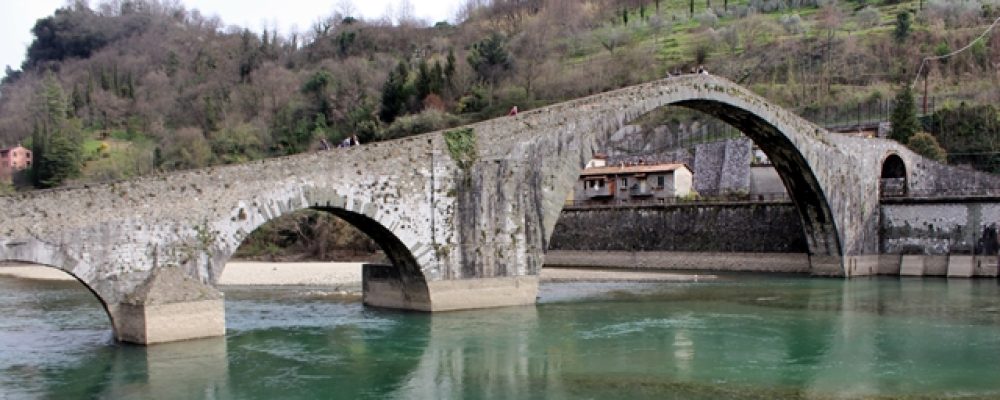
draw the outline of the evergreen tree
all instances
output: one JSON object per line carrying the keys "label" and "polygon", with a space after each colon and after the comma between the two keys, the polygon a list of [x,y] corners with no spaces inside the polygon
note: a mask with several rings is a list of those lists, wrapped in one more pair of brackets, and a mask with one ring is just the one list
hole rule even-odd
{"label": "evergreen tree", "polygon": [[415,88],[417,99],[421,101],[427,97],[431,93],[432,77],[431,70],[426,61],[422,59],[419,63],[418,66],[417,76],[415,84]]}
{"label": "evergreen tree", "polygon": [[454,80],[456,72],[456,58],[453,49],[449,49],[449,50],[443,72],[445,81],[444,86],[450,94],[453,89],[454,91]]}
{"label": "evergreen tree", "polygon": [[513,59],[506,47],[506,40],[498,33],[494,32],[489,37],[478,42],[473,45],[467,59],[470,66],[474,69],[478,76],[480,81],[493,85],[497,84],[502,76],[513,67]]}
{"label": "evergreen tree", "polygon": [[386,123],[392,123],[396,118],[402,114],[405,109],[409,96],[406,85],[409,75],[409,71],[406,62],[400,61],[396,68],[390,72],[388,79],[383,86],[381,100],[381,108],[379,114],[379,118]]}
{"label": "evergreen tree", "polygon": [[72,121],[67,119],[67,102],[60,84],[50,74],[44,81],[35,109],[35,122],[32,134],[33,168],[33,179],[36,186],[43,188],[59,186],[67,180],[79,175],[82,162],[82,140],[79,127]]}
{"label": "evergreen tree", "polygon": [[891,118],[892,130],[889,137],[901,143],[907,143],[910,137],[919,130],[919,123],[916,113],[916,108],[912,91],[909,85],[904,84],[895,99],[895,108],[892,113]]}
{"label": "evergreen tree", "polygon": [[301,89],[301,93],[309,97],[313,104],[312,108],[308,111],[312,113],[320,113],[329,118],[331,114],[330,89],[334,81],[333,75],[325,69],[320,69],[311,76],[303,85]]}
{"label": "evergreen tree", "polygon": [[431,93],[435,93],[439,95],[443,95],[445,84],[445,76],[443,68],[439,61],[435,61],[434,67],[431,70],[431,76],[429,88]]}
{"label": "evergreen tree", "polygon": [[909,37],[911,29],[912,22],[911,21],[911,14],[907,11],[902,11],[897,14],[897,18],[896,25],[893,36],[897,43],[903,43]]}

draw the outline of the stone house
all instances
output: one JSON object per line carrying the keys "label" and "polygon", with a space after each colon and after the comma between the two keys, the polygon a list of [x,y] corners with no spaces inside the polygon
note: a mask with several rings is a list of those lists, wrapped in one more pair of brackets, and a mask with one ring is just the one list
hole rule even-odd
{"label": "stone house", "polygon": [[584,169],[574,190],[574,199],[579,202],[602,203],[656,202],[666,198],[683,197],[691,193],[693,178],[691,170],[685,164],[675,163],[640,165],[599,166]]}
{"label": "stone house", "polygon": [[0,182],[11,183],[14,173],[31,167],[33,159],[32,152],[18,144],[17,146],[9,148],[0,149]]}

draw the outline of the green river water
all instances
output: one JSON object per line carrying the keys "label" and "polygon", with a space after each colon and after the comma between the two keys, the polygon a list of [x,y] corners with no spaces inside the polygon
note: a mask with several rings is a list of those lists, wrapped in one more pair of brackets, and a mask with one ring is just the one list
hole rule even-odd
{"label": "green river water", "polygon": [[310,398],[367,399],[657,399],[1000,398],[1000,286],[993,280],[895,279],[833,279],[740,275],[702,282],[641,284],[568,283],[543,285],[538,306],[433,314],[397,312],[364,308],[357,299],[338,297],[319,288],[226,289],[227,337],[145,347],[113,343],[109,321],[95,298],[77,283],[37,282],[0,277],[0,398],[271,399]]}

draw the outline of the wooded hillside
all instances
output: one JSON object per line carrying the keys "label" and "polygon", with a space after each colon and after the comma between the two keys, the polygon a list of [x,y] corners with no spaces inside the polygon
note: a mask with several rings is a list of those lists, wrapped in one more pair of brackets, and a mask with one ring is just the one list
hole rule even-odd
{"label": "wooded hillside", "polygon": [[[819,108],[849,110],[893,97],[901,84],[913,82],[922,57],[947,54],[973,41],[1000,13],[1000,0],[885,0],[467,0],[457,23],[416,21],[405,15],[372,21],[356,17],[349,1],[302,33],[279,35],[276,30],[229,26],[170,0],[108,0],[92,6],[81,0],[35,23],[35,39],[20,70],[8,69],[0,90],[0,145],[34,144],[37,159],[72,159],[82,170],[54,175],[40,186],[53,186],[65,181],[108,181],[152,172],[238,162],[317,149],[322,138],[335,144],[354,133],[364,142],[394,138],[503,115],[514,104],[523,110],[654,79],[702,65],[810,118]],[[1000,30],[995,30],[962,54],[927,65],[929,92],[948,106],[996,104],[1000,98]],[[997,140],[984,140],[966,152],[1000,151]]]}

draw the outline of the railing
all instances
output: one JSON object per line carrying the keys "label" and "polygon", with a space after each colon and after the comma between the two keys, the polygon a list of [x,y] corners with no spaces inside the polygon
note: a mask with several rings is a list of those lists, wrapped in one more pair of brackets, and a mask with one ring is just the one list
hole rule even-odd
{"label": "railing", "polygon": [[644,187],[640,186],[633,186],[629,188],[629,192],[630,196],[636,197],[636,196],[640,197],[651,196],[653,195],[652,189],[648,186]]}
{"label": "railing", "polygon": [[585,190],[584,194],[589,197],[606,197],[614,195],[607,186],[600,188],[589,188]]}
{"label": "railing", "polygon": [[737,193],[716,195],[688,197],[652,198],[632,199],[614,199],[605,201],[595,200],[572,200],[565,203],[565,207],[578,208],[604,208],[627,207],[659,206],[674,205],[722,204],[737,203],[752,203],[756,204],[787,203],[792,201],[786,192],[778,193],[742,194]]}
{"label": "railing", "polygon": [[1000,188],[938,188],[934,189],[914,189],[899,191],[882,191],[882,197],[892,199],[905,199],[909,198],[918,199],[928,199],[965,198],[996,198],[1000,197]]}
{"label": "railing", "polygon": [[906,178],[882,178],[880,181],[880,195],[883,197],[903,197],[907,196]]}

